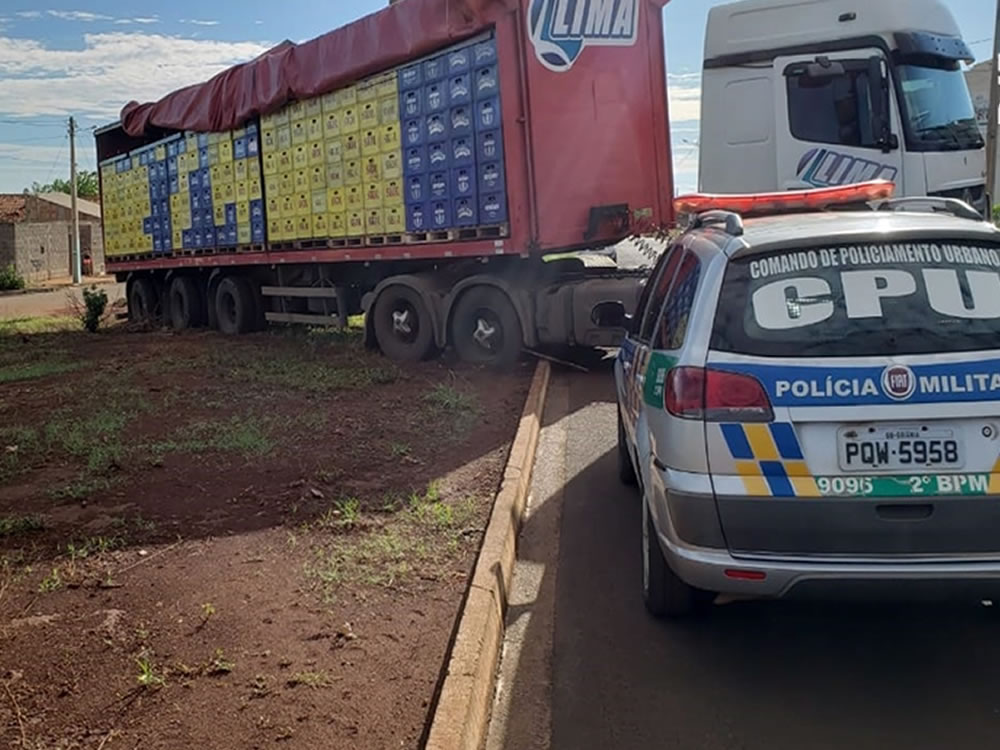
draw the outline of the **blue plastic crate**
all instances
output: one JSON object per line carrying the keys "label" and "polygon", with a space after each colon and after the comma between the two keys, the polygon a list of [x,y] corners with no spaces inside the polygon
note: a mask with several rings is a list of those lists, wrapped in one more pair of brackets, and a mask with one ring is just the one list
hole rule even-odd
{"label": "blue plastic crate", "polygon": [[246,136],[242,138],[237,138],[233,140],[233,155],[234,159],[245,159],[247,156],[247,141]]}
{"label": "blue plastic crate", "polygon": [[477,182],[476,171],[473,166],[466,166],[453,169],[451,173],[451,189],[453,197],[468,197],[477,194]]}
{"label": "blue plastic crate", "polygon": [[202,227],[205,228],[215,226],[214,217],[214,211],[210,203],[208,206],[202,208]]}
{"label": "blue plastic crate", "polygon": [[424,174],[414,174],[405,178],[405,200],[407,204],[418,203],[422,203],[428,199],[427,176]]}
{"label": "blue plastic crate", "polygon": [[249,201],[250,207],[250,211],[251,223],[261,221],[259,222],[264,222],[264,201],[261,199],[253,199]]}
{"label": "blue plastic crate", "polygon": [[151,185],[149,189],[150,202],[152,211],[151,212],[153,216],[158,214],[158,185]]}
{"label": "blue plastic crate", "polygon": [[452,211],[451,202],[447,200],[440,200],[438,201],[432,201],[427,204],[427,211],[429,218],[429,225],[431,230],[438,230],[450,228],[452,225]]}
{"label": "blue plastic crate", "polygon": [[167,144],[166,152],[167,152],[168,159],[178,156],[178,143],[182,142],[176,140]]}
{"label": "blue plastic crate", "polygon": [[265,242],[265,228],[263,222],[259,223],[255,223],[251,225],[251,241],[255,244],[261,244]]}
{"label": "blue plastic crate", "polygon": [[160,207],[159,211],[161,217],[169,217],[170,213],[169,196],[165,196],[160,202]]}
{"label": "blue plastic crate", "polygon": [[473,50],[471,45],[463,48],[455,50],[447,54],[448,74],[453,75],[457,73],[467,73],[472,67]]}
{"label": "blue plastic crate", "polygon": [[176,156],[168,157],[166,162],[167,170],[167,176],[169,177],[176,176],[178,169],[178,161]]}
{"label": "blue plastic crate", "polygon": [[451,75],[448,80],[448,92],[449,102],[451,106],[468,103],[472,101],[472,91],[469,73]]}
{"label": "blue plastic crate", "polygon": [[423,92],[423,111],[428,114],[434,112],[444,112],[448,107],[448,84],[444,81],[434,81],[425,85]]}
{"label": "blue plastic crate", "polygon": [[417,89],[404,91],[400,95],[400,113],[402,117],[407,118],[418,116],[423,113],[423,87]]}
{"label": "blue plastic crate", "polygon": [[501,162],[486,162],[478,165],[478,185],[480,193],[498,192],[502,191],[505,183],[503,165]]}
{"label": "blue plastic crate", "polygon": [[507,222],[507,209],[505,196],[503,192],[488,192],[480,195],[479,202],[479,220],[481,224],[497,224]]}
{"label": "blue plastic crate", "polygon": [[227,203],[224,208],[225,214],[225,223],[228,225],[235,225],[237,222],[237,209],[235,203]]}
{"label": "blue plastic crate", "polygon": [[423,232],[429,230],[429,218],[427,215],[426,204],[422,203],[407,204],[406,211],[406,222],[407,230],[411,232]]}
{"label": "blue plastic crate", "polygon": [[153,252],[156,253],[162,252],[163,249],[161,236],[158,233],[153,235]]}
{"label": "blue plastic crate", "polygon": [[256,132],[250,133],[248,127],[248,133],[246,137],[246,154],[247,158],[252,158],[258,156],[260,152],[259,143],[259,136]]}
{"label": "blue plastic crate", "polygon": [[502,161],[503,157],[503,149],[502,132],[499,130],[483,131],[476,136],[476,157],[479,162],[495,161]]}
{"label": "blue plastic crate", "polygon": [[450,175],[448,171],[442,170],[443,171],[433,172],[428,176],[427,187],[429,200],[446,200],[451,198],[451,192]]}
{"label": "blue plastic crate", "polygon": [[475,142],[472,136],[461,136],[463,137],[453,138],[450,143],[450,166],[454,167],[475,165]]}
{"label": "blue plastic crate", "polygon": [[225,244],[230,247],[238,245],[238,229],[234,222],[234,224],[228,225],[225,229]]}
{"label": "blue plastic crate", "polygon": [[498,70],[496,64],[491,64],[476,68],[474,75],[474,83],[473,83],[476,100],[479,100],[499,96],[499,87]]}
{"label": "blue plastic crate", "polygon": [[501,115],[499,98],[494,97],[475,102],[475,128],[477,132],[485,130],[492,130],[501,127]]}
{"label": "blue plastic crate", "polygon": [[429,170],[441,170],[449,168],[450,158],[450,144],[446,142],[441,143],[432,143],[427,146],[427,164]]}
{"label": "blue plastic crate", "polygon": [[151,216],[143,218],[143,234],[151,234],[153,226],[153,219],[156,218]]}
{"label": "blue plastic crate", "polygon": [[200,170],[190,170],[188,176],[188,186],[190,191],[199,190],[201,186],[200,183],[200,178],[201,174]]}
{"label": "blue plastic crate", "polygon": [[193,230],[189,229],[184,229],[186,230],[182,230],[182,249],[188,249],[192,248],[192,240],[191,236]]}
{"label": "blue plastic crate", "polygon": [[177,175],[175,175],[170,178],[169,187],[169,191],[171,195],[179,193],[180,190],[179,185],[179,179]]}
{"label": "blue plastic crate", "polygon": [[454,137],[473,134],[473,122],[471,105],[461,105],[450,109],[448,121],[450,135]]}
{"label": "blue plastic crate", "polygon": [[444,56],[439,56],[423,62],[423,74],[424,84],[444,78],[447,73],[447,58]]}
{"label": "blue plastic crate", "polygon": [[259,135],[258,127],[256,122],[252,121],[246,124],[245,128],[247,136],[254,135]]}
{"label": "blue plastic crate", "polygon": [[475,226],[478,222],[478,206],[475,197],[459,198],[454,201],[453,212],[454,224],[459,227]]}
{"label": "blue plastic crate", "polygon": [[185,139],[182,138],[177,141],[177,155],[184,154],[187,152],[187,143]]}
{"label": "blue plastic crate", "polygon": [[474,45],[473,50],[472,63],[475,68],[497,62],[497,54],[496,41],[492,39],[487,41]]}
{"label": "blue plastic crate", "polygon": [[172,230],[172,225],[171,220],[169,214],[163,215],[160,220],[160,229],[161,233],[169,236]]}
{"label": "blue plastic crate", "polygon": [[199,167],[204,168],[209,168],[208,146],[204,146],[199,148]]}
{"label": "blue plastic crate", "polygon": [[200,210],[196,211],[192,209],[191,222],[192,229],[201,229],[201,214]]}
{"label": "blue plastic crate", "polygon": [[422,66],[418,64],[400,69],[398,75],[398,83],[400,91],[407,91],[422,87],[423,81]]}
{"label": "blue plastic crate", "polygon": [[416,146],[406,149],[404,156],[404,174],[409,175],[426,172],[428,168],[428,159],[426,146]]}
{"label": "blue plastic crate", "polygon": [[197,141],[199,149],[209,146],[209,133],[197,133]]}
{"label": "blue plastic crate", "polygon": [[424,145],[426,138],[425,120],[421,117],[406,118],[403,123],[403,143],[404,147]]}
{"label": "blue plastic crate", "polygon": [[447,113],[441,112],[437,112],[426,116],[425,123],[425,139],[427,143],[448,141],[449,136],[448,117]]}

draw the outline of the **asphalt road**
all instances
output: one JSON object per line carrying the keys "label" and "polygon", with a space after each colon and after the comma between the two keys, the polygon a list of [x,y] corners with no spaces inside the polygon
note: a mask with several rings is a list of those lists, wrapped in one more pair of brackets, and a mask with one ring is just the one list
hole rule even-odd
{"label": "asphalt road", "polygon": [[675,748],[715,750],[940,749],[1000,747],[1000,611],[977,605],[949,606],[744,603],[716,606],[708,617],[677,624],[659,622],[646,615],[640,598],[640,508],[636,494],[617,482],[615,458],[615,410],[610,372],[555,377],[546,414],[532,504],[522,546],[489,746],[490,750]]}

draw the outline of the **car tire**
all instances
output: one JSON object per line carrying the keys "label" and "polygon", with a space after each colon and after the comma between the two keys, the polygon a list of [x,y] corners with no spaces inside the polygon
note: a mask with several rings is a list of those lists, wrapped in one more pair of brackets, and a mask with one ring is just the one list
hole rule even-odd
{"label": "car tire", "polygon": [[128,312],[130,322],[145,325],[156,325],[159,320],[161,311],[160,298],[156,284],[150,278],[138,277],[131,281],[128,293]]}
{"label": "car tire", "polygon": [[620,407],[618,410],[618,446],[617,455],[619,480],[625,485],[631,487],[637,486],[638,480],[629,449],[623,420]]}
{"label": "car tire", "polygon": [[375,303],[373,324],[376,341],[383,353],[392,360],[399,362],[416,362],[429,358],[434,346],[433,325],[429,309],[420,294],[413,288],[397,284],[388,287],[380,294]]}
{"label": "car tire", "polygon": [[168,303],[169,317],[172,328],[177,331],[200,327],[204,324],[205,308],[202,294],[196,279],[189,276],[176,276],[170,283],[168,294]]}
{"label": "car tire", "polygon": [[488,366],[499,371],[512,369],[519,359],[523,344],[523,332],[518,314],[507,295],[499,289],[488,286],[476,286],[465,292],[457,302],[452,319],[451,338],[456,351],[463,362]]}
{"label": "car tire", "polygon": [[648,612],[658,618],[682,618],[696,613],[709,598],[706,594],[685,583],[670,568],[663,554],[647,503],[644,498],[642,506],[643,601]]}
{"label": "car tire", "polygon": [[230,276],[223,279],[216,289],[214,302],[218,327],[223,334],[234,335],[246,333],[255,329],[258,316],[258,312],[253,292],[249,282],[244,278],[237,276]]}

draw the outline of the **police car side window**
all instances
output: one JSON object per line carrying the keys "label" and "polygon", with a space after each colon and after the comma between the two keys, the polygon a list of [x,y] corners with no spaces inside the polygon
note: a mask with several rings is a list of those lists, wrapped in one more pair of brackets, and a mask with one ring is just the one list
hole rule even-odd
{"label": "police car side window", "polygon": [[700,276],[700,263],[693,253],[686,251],[666,299],[658,328],[654,337],[654,349],[675,350],[683,346]]}
{"label": "police car side window", "polygon": [[674,244],[666,251],[658,264],[662,270],[651,284],[651,289],[645,311],[638,339],[646,343],[650,342],[655,326],[659,318],[662,307],[674,277],[681,258],[684,252],[680,245]]}

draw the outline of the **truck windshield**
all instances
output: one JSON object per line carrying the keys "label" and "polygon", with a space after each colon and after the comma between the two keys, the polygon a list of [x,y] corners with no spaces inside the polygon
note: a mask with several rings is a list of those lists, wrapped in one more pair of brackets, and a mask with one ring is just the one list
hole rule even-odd
{"label": "truck windshield", "polygon": [[922,150],[941,151],[977,149],[983,147],[984,142],[976,121],[975,111],[963,73],[958,67],[954,69],[911,64],[905,64],[897,66],[905,101],[910,137]]}

